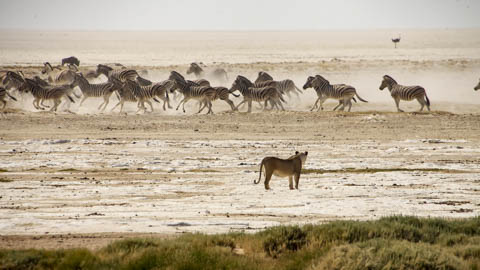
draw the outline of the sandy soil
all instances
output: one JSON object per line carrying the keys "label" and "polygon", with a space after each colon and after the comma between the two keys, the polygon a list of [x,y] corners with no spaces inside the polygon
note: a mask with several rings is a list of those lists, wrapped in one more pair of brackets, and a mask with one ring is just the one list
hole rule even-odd
{"label": "sandy soil", "polygon": [[[273,225],[314,223],[337,219],[363,220],[398,214],[455,218],[477,216],[480,210],[480,114],[455,114],[443,111],[427,113],[407,113],[381,112],[374,109],[392,108],[392,104],[357,104],[357,109],[365,111],[352,113],[289,111],[285,112],[227,113],[219,109],[217,115],[167,115],[162,111],[140,115],[132,115],[135,106],[130,106],[128,115],[114,113],[100,114],[50,113],[8,109],[0,121],[0,222],[0,247],[10,248],[35,247],[79,247],[98,248],[113,240],[129,237],[174,235],[185,232],[215,233],[233,231],[253,232]],[[274,178],[271,192],[251,182],[258,177],[258,164],[264,156],[287,157],[296,150],[310,152],[305,168],[312,172],[301,176],[300,190],[290,191],[286,179]],[[465,109],[465,104],[445,103],[436,107]],[[415,109],[418,104],[411,103],[405,109]],[[354,171],[367,168],[373,171],[360,173]],[[334,170],[324,174],[321,170]],[[386,169],[378,173],[374,169]]]}

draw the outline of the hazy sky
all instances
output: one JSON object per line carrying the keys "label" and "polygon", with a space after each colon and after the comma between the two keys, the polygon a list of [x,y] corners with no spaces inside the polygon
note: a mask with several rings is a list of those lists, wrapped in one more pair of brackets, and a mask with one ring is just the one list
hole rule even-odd
{"label": "hazy sky", "polygon": [[238,0],[234,1],[226,0],[105,0],[0,0],[0,28],[6,29],[79,30],[295,30],[342,29],[403,28],[465,28],[480,27],[480,0]]}

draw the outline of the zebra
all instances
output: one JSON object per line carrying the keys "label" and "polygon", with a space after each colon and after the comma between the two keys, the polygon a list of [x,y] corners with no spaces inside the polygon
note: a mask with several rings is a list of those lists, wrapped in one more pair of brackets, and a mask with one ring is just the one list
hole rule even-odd
{"label": "zebra", "polygon": [[[66,84],[70,84],[74,79],[75,75],[75,71],[68,69],[70,70],[60,70],[62,69],[56,67],[52,67],[50,63],[49,62],[45,62],[43,68],[41,72],[43,74],[47,74],[49,82],[58,85]],[[55,71],[54,69],[58,69],[60,71]]]}
{"label": "zebra", "polygon": [[[209,109],[207,114],[211,113],[213,114],[211,101],[214,100],[217,94],[216,90],[210,86],[201,86],[196,83],[192,81],[186,81],[182,75],[175,71],[171,71],[169,79],[175,82],[175,86],[171,88],[171,94],[176,90],[183,94],[184,97],[182,101],[180,101],[176,109],[177,111],[183,103],[183,112],[185,112],[184,104],[191,99],[195,99],[205,104]],[[200,113],[201,109],[200,111],[196,113]]]}
{"label": "zebra", "polygon": [[[124,87],[128,87],[132,92],[138,101],[138,106],[139,110],[137,112],[142,108],[146,113],[145,101],[151,107],[151,111],[154,111],[152,103],[151,104],[150,99],[154,99],[157,103],[159,101],[154,98],[157,96],[161,98],[164,102],[163,108],[165,111],[165,103],[169,102],[168,91],[173,87],[174,83],[173,81],[169,80],[147,86],[142,86],[137,83],[133,81],[127,80]],[[171,108],[169,104],[169,108]]]}
{"label": "zebra", "polygon": [[269,81],[273,81],[277,83],[276,87],[282,94],[286,94],[290,99],[290,93],[294,93],[297,97],[298,98],[300,98],[299,93],[302,93],[302,90],[298,88],[292,80],[288,79],[287,79],[280,81],[276,81],[272,79],[274,78],[267,73],[268,72],[260,71],[256,80],[255,79],[255,84],[258,84],[262,82]]}
{"label": "zebra", "polygon": [[93,84],[89,83],[87,79],[83,75],[82,73],[77,73],[72,84],[74,87],[78,86],[82,92],[83,97],[79,105],[79,108],[87,98],[92,97],[103,97],[104,101],[98,108],[99,111],[103,107],[102,111],[105,110],[109,102],[111,96],[115,89],[115,85],[111,82],[102,83],[98,84]]}
{"label": "zebra", "polygon": [[264,110],[268,109],[267,108],[267,102],[270,102],[272,106],[279,104],[283,111],[284,109],[282,103],[284,100],[275,87],[268,86],[261,88],[255,88],[254,84],[245,77],[240,75],[238,75],[228,92],[233,92],[238,90],[243,96],[244,100],[238,104],[236,108],[237,108],[244,103],[248,102],[248,111],[250,114],[252,105],[252,101],[265,102]]}
{"label": "zebra", "polygon": [[117,97],[119,98],[119,102],[110,110],[112,111],[118,106],[120,105],[120,113],[122,112],[123,108],[125,102],[138,102],[137,98],[136,97],[131,88],[127,87],[126,88],[126,84],[115,77],[111,77],[110,80],[114,85],[115,89],[117,92]]}
{"label": "zebra", "polygon": [[479,82],[474,88],[475,92],[476,91],[480,89],[480,79]]}
{"label": "zebra", "polygon": [[20,93],[19,88],[24,82],[24,77],[23,72],[19,71],[20,72],[7,71],[4,78],[3,77],[2,83],[6,90],[10,90],[13,89],[18,91]]}
{"label": "zebra", "polygon": [[110,81],[112,81],[112,78],[119,80],[124,83],[127,79],[130,80],[135,80],[138,76],[138,72],[132,69],[114,69],[111,67],[106,65],[100,64],[99,65],[98,63],[96,72],[98,75],[102,74],[106,76],[109,80]]}
{"label": "zebra", "polygon": [[351,101],[356,96],[360,101],[364,102],[368,102],[360,97],[356,91],[354,87],[347,85],[343,84],[339,84],[331,85],[329,81],[324,78],[320,75],[316,75],[315,77],[311,76],[307,77],[307,81],[303,87],[305,89],[312,87],[314,88],[316,92],[318,97],[314,105],[310,111],[316,108],[318,102],[320,101],[319,109],[317,110],[323,109],[323,103],[328,99],[335,99],[341,102],[332,110],[336,110],[340,105],[342,106],[339,110],[343,111],[346,105],[349,105],[348,111],[350,112],[352,104]]}
{"label": "zebra", "polygon": [[76,65],[78,67],[80,65],[80,61],[74,56],[70,56],[72,57],[64,58],[63,58],[61,62],[63,63],[60,65],[64,66],[65,64],[69,64]]}
{"label": "zebra", "polygon": [[6,107],[7,101],[5,100],[6,96],[15,101],[17,101],[17,99],[8,93],[8,92],[5,88],[1,87],[0,88],[0,102],[4,103],[3,104],[2,110]]}
{"label": "zebra", "polygon": [[384,75],[382,82],[379,88],[382,91],[386,86],[390,92],[392,97],[395,101],[398,112],[404,112],[399,107],[400,100],[410,101],[416,99],[420,103],[421,107],[419,111],[423,111],[424,106],[427,106],[428,111],[430,111],[430,101],[428,97],[424,88],[420,86],[403,86],[398,84],[392,77],[388,75]]}
{"label": "zebra", "polygon": [[45,100],[54,100],[54,105],[49,111],[56,111],[58,107],[61,102],[61,100],[65,95],[71,102],[75,102],[72,97],[67,94],[72,90],[73,86],[68,84],[66,85],[54,86],[50,88],[45,88],[38,85],[35,81],[31,79],[25,78],[24,83],[20,86],[19,91],[29,92],[34,96],[33,106],[37,109],[43,110],[44,108],[40,106],[39,102]]}
{"label": "zebra", "polygon": [[37,82],[37,84],[43,87],[47,87],[51,85],[46,81],[41,78],[37,75],[33,77],[33,80]]}
{"label": "zebra", "polygon": [[[207,77],[211,77],[217,80],[225,82],[228,81],[228,76],[226,71],[222,68],[217,68],[209,72],[209,73]],[[189,74],[194,73],[197,78],[201,78],[205,76],[205,72],[199,64],[195,63],[191,63],[189,68],[186,72],[186,74]]]}
{"label": "zebra", "polygon": [[[229,104],[232,110],[232,112],[238,110],[235,106],[233,102],[229,99],[229,95],[231,94],[236,97],[237,97],[241,96],[230,92],[228,88],[220,86],[221,87],[212,87],[215,89],[216,93],[214,100],[211,101],[213,101],[219,99],[224,101],[228,103],[226,104]],[[201,106],[200,113],[206,106],[206,102],[202,108]],[[200,103],[200,107],[202,104],[203,103]]]}

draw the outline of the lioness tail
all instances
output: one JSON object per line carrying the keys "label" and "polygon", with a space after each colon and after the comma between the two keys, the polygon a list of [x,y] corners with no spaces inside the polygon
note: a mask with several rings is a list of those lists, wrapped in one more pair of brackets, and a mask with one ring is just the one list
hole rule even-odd
{"label": "lioness tail", "polygon": [[254,184],[258,184],[260,181],[261,180],[262,168],[264,165],[264,161],[262,160],[260,167],[260,171],[259,178],[257,182],[254,180]]}

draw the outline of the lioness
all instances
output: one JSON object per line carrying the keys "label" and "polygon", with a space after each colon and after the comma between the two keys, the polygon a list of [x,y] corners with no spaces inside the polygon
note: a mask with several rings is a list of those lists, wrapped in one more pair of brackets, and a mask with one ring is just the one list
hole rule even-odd
{"label": "lioness", "polygon": [[287,159],[282,159],[275,157],[265,157],[262,161],[260,167],[260,173],[258,181],[254,180],[254,184],[258,184],[261,181],[262,167],[264,167],[265,173],[265,180],[264,184],[266,190],[270,189],[269,183],[273,173],[276,176],[284,177],[289,176],[289,186],[293,191],[293,183],[292,179],[295,175],[295,188],[298,189],[299,182],[302,166],[305,162],[308,154],[308,152],[302,153],[297,152],[296,150],[295,154]]}

